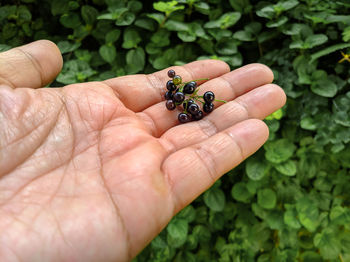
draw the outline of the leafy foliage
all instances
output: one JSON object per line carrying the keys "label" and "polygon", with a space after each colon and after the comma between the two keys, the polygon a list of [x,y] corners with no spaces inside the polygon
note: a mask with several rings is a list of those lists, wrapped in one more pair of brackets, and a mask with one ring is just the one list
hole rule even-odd
{"label": "leafy foliage", "polygon": [[52,86],[95,80],[101,80],[117,76],[142,72],[147,73],[173,65],[180,65],[198,59],[211,58],[226,61],[232,69],[251,62],[260,62],[268,65],[274,70],[276,83],[283,87],[288,97],[287,106],[265,119],[270,131],[270,138],[263,148],[238,167],[219,180],[215,185],[178,214],[169,224],[134,261],[167,261],[350,261],[350,103],[349,78],[350,68],[348,52],[350,47],[350,3],[346,0],[178,0],[154,2],[133,0],[129,1],[97,0],[80,1],[62,0],[3,0],[0,9],[0,51],[38,39],[50,39],[58,44],[65,60],[64,68]]}

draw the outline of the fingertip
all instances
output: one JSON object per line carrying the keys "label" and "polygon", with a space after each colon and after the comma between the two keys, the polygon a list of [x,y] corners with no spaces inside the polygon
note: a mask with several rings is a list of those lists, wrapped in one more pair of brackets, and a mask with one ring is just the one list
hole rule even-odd
{"label": "fingertip", "polygon": [[228,130],[229,135],[231,135],[238,144],[242,151],[243,159],[249,156],[258,150],[267,140],[269,136],[269,131],[268,127],[262,120],[256,119],[248,119],[237,124]]}
{"label": "fingertip", "polygon": [[48,84],[58,75],[62,68],[63,64],[63,59],[60,51],[57,45],[53,42],[49,40],[39,40],[17,48],[29,55],[32,60],[39,65],[41,71],[41,75],[43,84]]}
{"label": "fingertip", "polygon": [[266,83],[272,83],[274,79],[274,74],[272,70],[267,66],[263,64],[259,63],[253,63],[242,67],[243,68],[247,69],[251,69],[260,73],[260,75],[264,77]]}

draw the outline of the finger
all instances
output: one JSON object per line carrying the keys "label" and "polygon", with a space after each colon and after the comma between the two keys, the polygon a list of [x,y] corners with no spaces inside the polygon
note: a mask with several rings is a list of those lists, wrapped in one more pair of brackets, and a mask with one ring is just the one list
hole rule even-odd
{"label": "finger", "polygon": [[[134,111],[137,112],[144,110],[152,105],[164,100],[164,94],[166,90],[165,86],[167,81],[170,79],[167,75],[168,68],[149,75],[132,75],[115,78],[104,81],[104,83],[110,86],[115,92],[118,98],[123,102],[125,106]],[[203,60],[190,63],[183,66],[175,66],[171,67],[176,73],[182,77],[183,82],[203,78],[214,78],[226,73],[230,70],[228,65],[226,63],[219,60]]]}
{"label": "finger", "polygon": [[230,102],[223,105],[215,110],[200,121],[194,121],[184,125],[179,125],[172,128],[163,134],[160,140],[165,147],[170,152],[174,152],[180,149],[200,142],[242,121],[252,118],[263,119],[284,105],[286,101],[286,96],[283,90],[279,86],[272,84],[268,84],[255,89]]}
{"label": "finger", "polygon": [[53,80],[61,70],[63,61],[61,54],[57,46],[53,42],[46,40],[40,40],[35,42],[22,46],[11,49],[5,52],[0,53],[0,84],[8,85],[14,88],[19,87],[24,87],[37,88],[45,86]]}
{"label": "finger", "polygon": [[237,165],[261,147],[268,137],[268,129],[264,122],[255,119],[251,119],[242,122],[219,133],[202,142],[180,150],[170,155],[163,163],[163,169],[166,175],[171,188],[172,193],[177,211],[192,201],[199,195],[208,188],[222,175]]}
{"label": "finger", "polygon": [[[273,73],[267,66],[260,64],[251,64],[225,74],[219,77],[206,82],[201,85],[199,93],[203,93],[209,90],[214,91],[216,98],[228,101],[232,100],[246,93],[255,88],[272,82],[273,78]],[[149,125],[154,135],[159,136],[172,127],[179,123],[177,117],[180,111],[177,109],[173,111],[170,111],[166,109],[164,100],[163,101],[144,110],[140,115]],[[214,106],[218,106],[217,102]]]}

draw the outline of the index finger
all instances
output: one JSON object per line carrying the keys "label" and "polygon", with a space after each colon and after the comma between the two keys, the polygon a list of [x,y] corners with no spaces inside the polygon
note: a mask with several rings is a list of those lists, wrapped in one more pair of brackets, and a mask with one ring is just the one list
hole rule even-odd
{"label": "index finger", "polygon": [[222,75],[230,71],[229,67],[225,62],[218,60],[201,60],[186,64],[182,66],[175,66],[147,75],[143,74],[126,76],[105,80],[104,83],[111,87],[115,92],[117,96],[124,104],[128,108],[136,112],[139,112],[165,99],[164,97],[166,82],[170,79],[167,75],[167,72],[170,68],[175,70],[176,74],[181,76],[183,81],[184,82],[202,78],[207,78],[211,79]]}

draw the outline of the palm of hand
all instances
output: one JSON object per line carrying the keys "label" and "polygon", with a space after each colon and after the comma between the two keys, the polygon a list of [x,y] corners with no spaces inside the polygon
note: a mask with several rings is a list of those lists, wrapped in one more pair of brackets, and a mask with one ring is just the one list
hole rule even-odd
{"label": "palm of hand", "polygon": [[[0,87],[0,118],[4,124],[0,131],[0,204],[1,256],[6,258],[51,261],[126,261],[137,254],[167,223],[173,215],[191,201],[223,174],[256,150],[266,139],[266,127],[257,120],[244,120],[248,118],[262,118],[284,104],[284,94],[277,86],[266,85],[272,79],[265,67],[254,65],[249,69],[228,73],[225,81],[232,83],[250,75],[260,76],[259,80],[247,80],[240,99],[220,107],[205,120],[176,127],[176,113],[166,111],[161,99],[161,89],[166,77],[166,70],[151,76],[140,75],[114,79],[101,83],[89,83],[68,86],[60,89],[39,89]],[[220,76],[227,72],[227,67],[222,62],[206,61],[175,69],[187,79],[191,74],[196,78],[205,77],[216,78],[202,85],[204,89],[223,80]],[[221,94],[223,99],[231,100],[240,95],[228,92],[230,85]],[[213,72],[203,71],[204,66],[214,66],[218,67]],[[264,101],[278,98],[275,103],[263,107]],[[245,138],[254,136],[255,142],[249,141]],[[261,93],[268,93],[261,99]]]}

